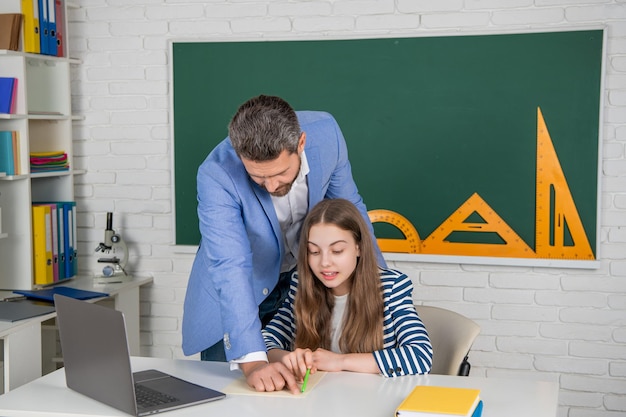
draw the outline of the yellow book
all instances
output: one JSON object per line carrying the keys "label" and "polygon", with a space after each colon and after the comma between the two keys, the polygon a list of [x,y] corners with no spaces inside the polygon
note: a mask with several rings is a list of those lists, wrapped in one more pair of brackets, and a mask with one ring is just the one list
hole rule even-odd
{"label": "yellow book", "polygon": [[38,0],[21,0],[22,7],[24,35],[24,44],[23,46],[24,52],[40,54],[40,35],[39,33],[40,27],[39,23]]}
{"label": "yellow book", "polygon": [[480,398],[479,399],[480,389],[460,388],[437,386],[416,386],[408,396],[403,401],[396,410],[396,416],[401,417],[411,416],[418,417],[424,417],[469,416],[479,417],[482,412],[482,402],[479,406]]}
{"label": "yellow book", "polygon": [[36,157],[41,158],[59,156],[63,156],[65,152],[61,150],[56,151],[36,152],[31,152],[30,155],[32,157]]}
{"label": "yellow book", "polygon": [[33,236],[33,251],[34,283],[40,285],[50,284],[54,282],[53,264],[52,227],[51,210],[49,206],[45,205],[33,205],[32,210]]}

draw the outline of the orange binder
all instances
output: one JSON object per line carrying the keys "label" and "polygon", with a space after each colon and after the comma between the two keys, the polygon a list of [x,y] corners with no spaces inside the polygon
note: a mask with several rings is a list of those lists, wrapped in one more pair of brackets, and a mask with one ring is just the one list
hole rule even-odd
{"label": "orange binder", "polygon": [[39,9],[38,0],[21,0],[23,17],[24,39],[24,47],[23,45],[24,52],[40,54],[40,40]]}
{"label": "orange binder", "polygon": [[34,283],[40,285],[50,284],[54,282],[52,250],[53,249],[52,240],[52,220],[50,207],[46,205],[33,205],[32,210],[33,238],[33,251]]}

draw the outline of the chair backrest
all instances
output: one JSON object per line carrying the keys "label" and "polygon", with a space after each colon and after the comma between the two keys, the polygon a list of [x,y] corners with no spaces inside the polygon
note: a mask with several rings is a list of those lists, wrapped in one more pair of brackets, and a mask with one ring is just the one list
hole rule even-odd
{"label": "chair backrest", "polygon": [[433,362],[431,374],[454,375],[468,376],[469,372],[469,363],[462,367],[463,362],[467,360],[468,353],[475,339],[480,332],[480,326],[472,320],[456,312],[439,307],[415,305],[416,309],[428,332],[433,349]]}

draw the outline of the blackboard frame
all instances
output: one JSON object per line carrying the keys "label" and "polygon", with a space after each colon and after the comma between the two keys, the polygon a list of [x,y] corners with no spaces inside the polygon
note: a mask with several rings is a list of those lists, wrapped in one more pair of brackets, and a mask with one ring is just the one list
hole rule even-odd
{"label": "blackboard frame", "polygon": [[[199,240],[197,218],[184,211],[185,205],[195,204],[195,170],[213,146],[226,137],[226,125],[238,105],[253,95],[264,93],[284,96],[296,109],[326,110],[335,115],[346,137],[355,178],[369,209],[394,208],[369,197],[367,189],[371,184],[397,194],[384,175],[362,179],[362,171],[372,172],[371,166],[381,166],[381,174],[398,167],[397,158],[381,161],[381,152],[358,153],[359,140],[373,130],[388,129],[395,123],[393,106],[373,100],[355,100],[353,87],[366,86],[371,80],[371,73],[359,77],[354,68],[335,67],[326,75],[323,69],[355,57],[355,52],[364,55],[378,44],[392,51],[385,56],[372,57],[372,67],[377,59],[402,60],[402,45],[414,42],[422,48],[408,63],[431,66],[443,57],[436,52],[441,49],[448,51],[447,66],[426,73],[434,79],[421,82],[418,90],[398,91],[408,104],[416,92],[422,100],[446,97],[433,111],[448,112],[444,123],[427,124],[432,115],[424,111],[408,122],[408,131],[420,131],[424,137],[436,138],[420,146],[419,164],[430,168],[415,171],[416,179],[434,171],[430,160],[442,157],[431,150],[431,144],[456,136],[461,151],[440,165],[452,168],[468,163],[467,157],[478,147],[487,147],[479,138],[491,129],[535,130],[537,108],[522,99],[519,105],[512,100],[530,90],[537,74],[518,77],[519,85],[514,88],[510,77],[504,76],[508,65],[526,69],[529,57],[535,60],[533,65],[552,73],[546,84],[548,90],[537,103],[544,113],[556,147],[564,154],[561,137],[571,138],[582,132],[594,142],[571,150],[562,163],[576,201],[585,201],[580,210],[596,260],[528,259],[516,258],[385,253],[388,260],[593,268],[599,267],[599,180],[605,35],[604,28],[591,28],[513,33],[373,39],[220,41],[184,40],[171,42],[173,186],[175,244],[179,247],[189,245],[193,251]],[[500,118],[490,118],[475,91],[476,82],[485,68],[492,72],[488,80],[497,86],[489,91],[492,102],[498,93],[508,97],[504,106],[515,117],[508,117],[498,108]],[[352,86],[342,83],[334,85],[332,101],[324,99],[327,90],[317,89],[306,98],[294,91],[270,83],[308,83],[307,75],[314,74],[317,85],[350,76]],[[491,181],[495,177],[508,177],[492,172],[480,173],[485,161],[475,161],[474,169],[455,176],[455,180],[429,186],[430,192],[453,191],[460,181]],[[507,178],[534,176],[533,145],[517,143],[521,136],[517,135],[512,143],[498,151],[532,159]],[[271,62],[284,56],[295,58],[281,62],[281,72],[271,75],[272,67],[252,53],[244,54],[234,49],[242,45],[251,48],[288,44],[294,46],[291,50],[271,51],[262,55]],[[447,201],[446,210],[437,210],[439,217],[427,228],[417,227],[422,238],[427,235],[472,193],[467,191]],[[209,65],[193,52],[194,62],[180,61],[183,46],[197,51],[209,44],[220,52]],[[534,210],[530,201],[535,191],[528,181],[513,184],[509,181],[506,186],[516,187],[522,196],[516,206],[525,213]],[[593,67],[593,88],[580,88],[580,79],[568,74],[576,65]],[[373,96],[382,97],[382,90],[397,88],[399,81],[408,73],[397,73],[377,82]],[[313,45],[320,49],[331,44],[340,46],[322,60],[306,61],[306,47]],[[388,134],[386,149],[396,145],[400,155],[414,151],[408,142],[396,142],[401,135]],[[512,197],[483,190],[485,200],[496,209]],[[579,55],[582,43],[560,39],[574,34],[599,38]],[[476,74],[466,85],[449,81],[459,77],[459,71]],[[204,88],[211,78],[218,78],[219,90],[208,93]],[[514,213],[502,216],[517,231],[524,228],[510,218],[524,216]],[[546,44],[570,51],[565,54],[573,63],[555,54]],[[499,160],[498,170],[513,170],[514,164]],[[492,41],[491,53],[485,53],[480,44],[486,39]],[[470,133],[467,140],[453,127],[460,124]],[[563,93],[568,83],[575,84],[577,93],[568,95]],[[561,75],[555,70],[549,69],[560,61],[567,71]],[[224,81],[225,74],[233,74],[238,89]],[[194,238],[184,237],[184,229],[195,228],[197,234]],[[200,95],[185,104],[180,97],[191,93]],[[518,233],[532,247],[534,237],[527,233]],[[377,233],[394,235],[395,231],[376,226]],[[516,51],[516,55],[496,56],[504,50]],[[375,107],[380,117],[372,117],[367,107]],[[530,54],[517,53],[520,48],[535,48]],[[349,111],[363,115],[356,124]],[[527,45],[513,45],[531,38],[536,39]],[[254,84],[269,81],[268,87],[260,88]],[[407,61],[401,61],[397,68],[407,68]],[[218,114],[219,124],[210,118],[212,114]],[[189,140],[198,142],[189,150]],[[579,172],[582,165],[593,167]]]}

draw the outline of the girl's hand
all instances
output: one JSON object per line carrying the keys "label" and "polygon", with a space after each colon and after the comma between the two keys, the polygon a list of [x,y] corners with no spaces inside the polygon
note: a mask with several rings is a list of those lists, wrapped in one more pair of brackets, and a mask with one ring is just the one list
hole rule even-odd
{"label": "girl's hand", "polygon": [[319,370],[331,372],[338,372],[344,370],[344,363],[343,365],[345,355],[336,353],[330,351],[325,349],[319,348],[312,353],[312,357],[314,366]]}
{"label": "girl's hand", "polygon": [[313,363],[317,370],[332,372],[346,371],[379,374],[380,372],[373,353],[354,353],[342,354],[336,353],[320,348],[313,352]]}
{"label": "girl's hand", "polygon": [[307,369],[311,368],[311,373],[315,373],[317,369],[314,362],[313,353],[310,349],[297,348],[296,350],[288,353],[281,358],[281,362],[293,373],[300,383],[303,379]]}

